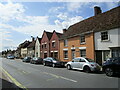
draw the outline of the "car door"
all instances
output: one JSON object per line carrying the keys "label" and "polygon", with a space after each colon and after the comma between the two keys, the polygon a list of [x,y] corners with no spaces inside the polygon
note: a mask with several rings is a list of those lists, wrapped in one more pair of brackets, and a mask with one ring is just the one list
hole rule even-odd
{"label": "car door", "polygon": [[86,62],[82,57],[79,62],[80,66],[79,64],[79,67],[81,70],[83,66]]}
{"label": "car door", "polygon": [[72,68],[79,68],[80,66],[79,67],[80,63],[79,61],[81,60],[79,58],[75,58],[75,60],[74,58],[71,64]]}

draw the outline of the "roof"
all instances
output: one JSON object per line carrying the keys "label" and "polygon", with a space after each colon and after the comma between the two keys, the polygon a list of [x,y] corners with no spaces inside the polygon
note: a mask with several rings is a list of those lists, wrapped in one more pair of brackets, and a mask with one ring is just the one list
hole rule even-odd
{"label": "roof", "polygon": [[31,42],[27,47],[28,48],[36,47],[35,46],[35,40]]}
{"label": "roof", "polygon": [[117,7],[112,9],[106,12],[98,14],[98,15],[91,17],[75,24],[69,27],[67,31],[65,33],[60,39],[63,39],[68,38],[82,34],[89,32],[97,32],[106,30],[110,30],[111,29],[120,27],[120,18],[118,18],[120,15],[120,6]]}
{"label": "roof", "polygon": [[30,43],[30,42],[26,40],[26,41],[22,43],[18,46],[21,46],[18,48],[26,48]]}
{"label": "roof", "polygon": [[37,35],[37,38],[39,42],[40,43],[42,39],[43,38],[39,38]]}
{"label": "roof", "polygon": [[59,39],[63,34],[61,33],[56,32],[56,33]]}
{"label": "roof", "polygon": [[47,36],[50,41],[51,38],[53,33],[51,32],[49,32],[45,31]]}

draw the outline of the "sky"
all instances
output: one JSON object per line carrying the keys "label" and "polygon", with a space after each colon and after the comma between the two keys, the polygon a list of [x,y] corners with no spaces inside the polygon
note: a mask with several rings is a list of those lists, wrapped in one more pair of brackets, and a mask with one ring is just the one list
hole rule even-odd
{"label": "sky", "polygon": [[118,2],[68,2],[70,1],[64,2],[55,2],[33,2],[35,1],[29,2],[13,2],[9,0],[9,1],[4,2],[0,2],[0,51],[8,49],[16,49],[20,43],[22,43],[26,40],[30,40],[31,42],[31,36],[36,37],[41,37],[43,33],[44,30],[51,32],[53,32],[53,30],[57,30],[55,31],[62,33],[62,30],[66,28],[66,29],[70,27],[69,26],[81,21],[92,16],[94,16],[94,6],[98,6],[101,7],[102,12],[105,12],[113,8],[118,6]]}

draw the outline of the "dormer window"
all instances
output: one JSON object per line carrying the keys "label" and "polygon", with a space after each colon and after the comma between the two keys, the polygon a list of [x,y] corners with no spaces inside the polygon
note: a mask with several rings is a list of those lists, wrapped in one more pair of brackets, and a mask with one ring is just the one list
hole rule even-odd
{"label": "dormer window", "polygon": [[101,41],[108,41],[109,39],[108,35],[108,31],[103,31],[105,32],[101,32]]}

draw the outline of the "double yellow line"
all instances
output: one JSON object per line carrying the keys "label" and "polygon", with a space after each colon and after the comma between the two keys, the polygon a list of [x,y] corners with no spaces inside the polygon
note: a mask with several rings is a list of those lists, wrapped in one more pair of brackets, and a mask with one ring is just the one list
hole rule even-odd
{"label": "double yellow line", "polygon": [[5,74],[11,79],[14,84],[20,88],[22,88],[26,90],[29,90],[19,82],[14,78],[5,70],[1,67],[2,71],[4,71]]}

